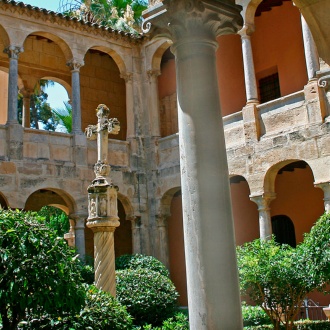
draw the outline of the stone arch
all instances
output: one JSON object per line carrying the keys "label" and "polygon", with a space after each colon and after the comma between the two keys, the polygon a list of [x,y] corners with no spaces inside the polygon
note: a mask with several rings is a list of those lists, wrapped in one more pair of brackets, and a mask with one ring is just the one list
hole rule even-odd
{"label": "stone arch", "polygon": [[133,221],[135,217],[135,214],[134,209],[131,202],[128,197],[124,195],[119,192],[118,193],[118,199],[121,203],[122,204],[125,211],[126,219],[124,220],[128,220]]}
{"label": "stone arch", "polygon": [[160,70],[161,68],[161,64],[162,58],[165,52],[172,44],[173,43],[169,40],[161,40],[161,44],[159,46],[152,55],[151,64],[151,70]]}
{"label": "stone arch", "polygon": [[5,195],[0,192],[0,208],[4,208],[4,209],[8,208],[9,205],[8,204],[7,197],[6,199]]}
{"label": "stone arch", "polygon": [[58,36],[52,33],[44,31],[38,30],[34,31],[30,31],[29,35],[27,35],[25,39],[23,44],[24,44],[28,37],[33,36],[45,38],[50,40],[57,44],[59,46],[63,53],[66,61],[68,61],[73,58],[73,53],[70,47],[67,42]]}
{"label": "stone arch", "polygon": [[244,176],[231,174],[230,177],[230,185],[232,208],[235,232],[235,239],[237,245],[241,245],[245,243],[253,240],[259,237],[258,211],[255,203],[250,200],[250,187],[248,182]]}
{"label": "stone arch", "polygon": [[90,50],[94,50],[102,52],[109,55],[114,61],[118,67],[121,75],[127,73],[127,68],[125,62],[123,58],[120,54],[119,51],[109,47],[104,46],[100,46],[94,45],[96,46],[91,46],[86,50],[85,55],[86,57],[87,52]]}
{"label": "stone arch", "polygon": [[181,187],[173,187],[166,191],[161,199],[159,211],[159,214],[166,216],[170,216],[171,215],[170,211],[171,205],[172,200],[175,195],[176,194],[181,191]]}
{"label": "stone arch", "polygon": [[57,205],[58,209],[60,204],[63,206],[66,211],[67,209],[68,214],[74,214],[77,208],[76,204],[72,196],[71,196],[66,192],[60,189],[49,187],[43,187],[36,190],[29,195],[25,202],[24,210],[38,211],[42,206],[49,205]]}
{"label": "stone arch", "polygon": [[67,92],[70,98],[71,98],[72,94],[72,86],[66,81],[60,78],[52,76],[48,76],[48,75],[43,77],[40,79],[51,80],[63,86]]}
{"label": "stone arch", "polygon": [[309,232],[311,228],[318,218],[324,213],[323,192],[322,190],[314,186],[314,174],[307,161],[296,159],[292,159],[279,162],[273,165],[268,171],[268,185],[265,186],[265,194],[270,193],[275,197],[270,203],[270,216],[285,215],[291,219],[294,225],[297,243],[302,242],[304,233]]}
{"label": "stone arch", "polygon": [[10,40],[9,35],[4,27],[0,24],[0,39],[3,43],[5,47],[8,47],[10,44]]}

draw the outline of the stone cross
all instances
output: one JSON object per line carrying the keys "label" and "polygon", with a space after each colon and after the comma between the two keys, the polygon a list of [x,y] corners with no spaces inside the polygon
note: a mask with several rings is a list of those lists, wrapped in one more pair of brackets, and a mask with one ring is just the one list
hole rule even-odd
{"label": "stone cross", "polygon": [[96,109],[98,120],[97,125],[90,125],[86,128],[85,133],[88,139],[93,140],[97,139],[98,160],[94,166],[94,170],[96,177],[88,188],[88,212],[87,227],[91,228],[94,233],[94,256],[95,278],[95,283],[98,288],[108,292],[116,296],[115,278],[114,230],[119,226],[119,222],[117,204],[117,193],[118,187],[114,186],[109,178],[110,170],[110,166],[107,161],[108,155],[108,134],[118,134],[120,127],[119,121],[115,118],[108,119],[110,111],[104,104],[100,104]]}

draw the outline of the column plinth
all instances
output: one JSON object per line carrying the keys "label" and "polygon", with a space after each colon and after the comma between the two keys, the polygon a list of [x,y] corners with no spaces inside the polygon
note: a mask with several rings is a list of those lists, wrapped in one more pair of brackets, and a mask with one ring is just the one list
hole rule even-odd
{"label": "column plinth", "polygon": [[221,34],[236,33],[241,21],[239,14],[240,7],[228,2],[202,1],[164,0],[145,12],[145,27],[150,29],[150,34],[166,36],[173,40],[172,52],[175,53],[178,102],[180,155],[183,213],[184,234],[190,328],[201,330],[212,329],[235,330],[242,329],[242,324],[232,215],[227,161],[216,71],[216,54],[217,44],[216,37]]}

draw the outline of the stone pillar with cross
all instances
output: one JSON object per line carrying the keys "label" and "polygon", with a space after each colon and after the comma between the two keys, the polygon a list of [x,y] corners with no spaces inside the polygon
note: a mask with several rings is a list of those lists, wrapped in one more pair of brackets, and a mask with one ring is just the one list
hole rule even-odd
{"label": "stone pillar with cross", "polygon": [[118,134],[120,128],[120,124],[117,118],[108,118],[110,111],[104,104],[100,104],[96,110],[98,121],[97,125],[90,125],[86,128],[85,133],[88,139],[93,140],[97,139],[97,144],[98,158],[94,168],[94,172],[96,177],[88,188],[88,212],[87,227],[91,228],[94,234],[94,256],[95,278],[95,283],[98,288],[109,293],[116,296],[115,276],[114,230],[119,226],[119,222],[117,206],[117,193],[118,187],[112,184],[110,177],[110,166],[107,161],[108,155],[108,134]]}

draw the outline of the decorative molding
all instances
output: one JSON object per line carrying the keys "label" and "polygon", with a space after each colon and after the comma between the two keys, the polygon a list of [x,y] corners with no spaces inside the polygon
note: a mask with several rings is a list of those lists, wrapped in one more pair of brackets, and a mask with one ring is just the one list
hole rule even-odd
{"label": "decorative molding", "polygon": [[71,72],[79,72],[80,69],[83,65],[84,67],[84,61],[79,61],[73,58],[74,59],[69,60],[66,64],[71,70]]}
{"label": "decorative molding", "polygon": [[134,81],[133,80],[133,73],[129,72],[124,72],[126,73],[122,73],[121,72],[120,77],[125,80],[126,83]]}
{"label": "decorative molding", "polygon": [[14,59],[18,60],[19,56],[20,53],[24,52],[24,48],[23,47],[10,45],[11,46],[6,47],[3,52],[7,54],[10,59]]}
{"label": "decorative molding", "polygon": [[324,76],[320,78],[319,78],[318,82],[318,86],[321,88],[325,88],[329,86],[330,79],[330,75],[325,75],[327,76]]}

